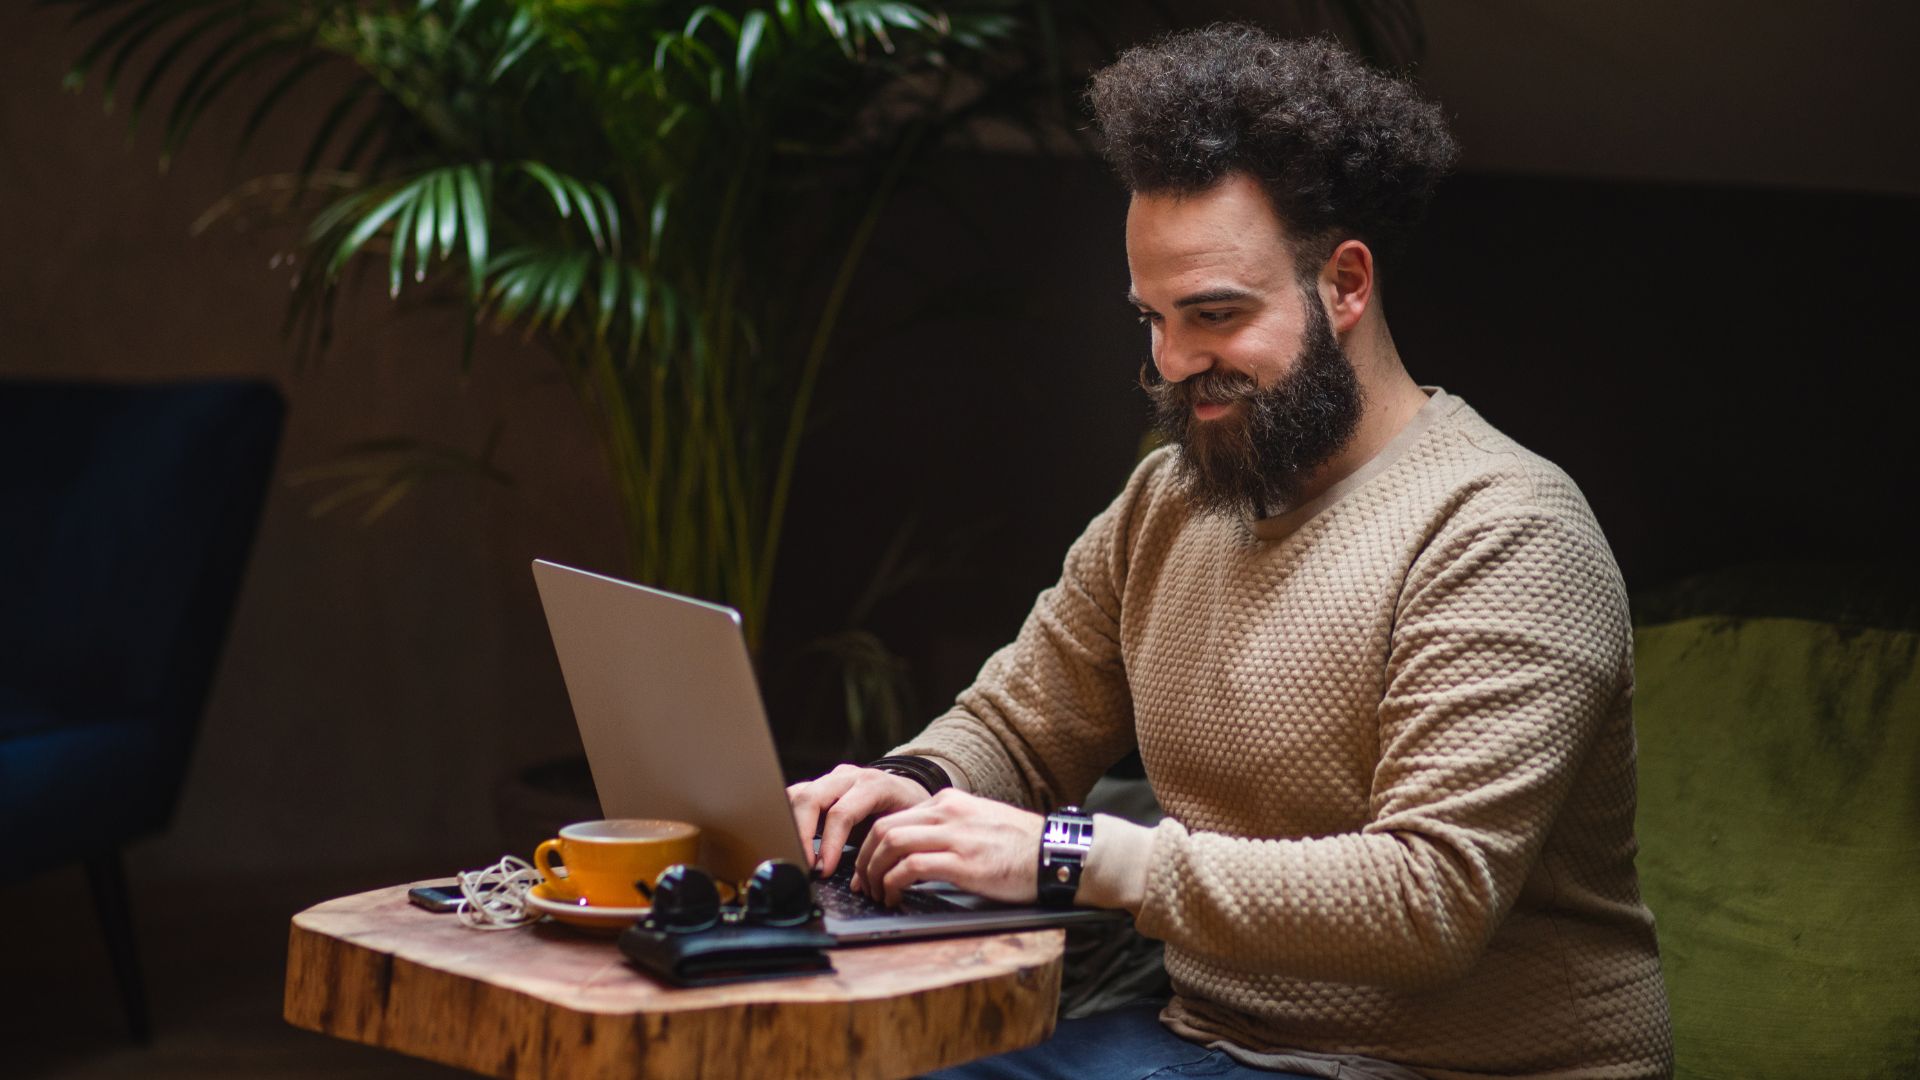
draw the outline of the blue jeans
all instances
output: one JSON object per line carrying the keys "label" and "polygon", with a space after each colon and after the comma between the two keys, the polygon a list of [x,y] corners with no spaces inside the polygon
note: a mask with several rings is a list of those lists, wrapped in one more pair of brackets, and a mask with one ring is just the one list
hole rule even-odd
{"label": "blue jeans", "polygon": [[929,1075],[925,1080],[1172,1080],[1176,1078],[1230,1078],[1234,1080],[1272,1080],[1291,1077],[1303,1080],[1298,1074],[1273,1072],[1245,1066],[1224,1053],[1187,1041],[1167,1030],[1158,1021],[1160,1002],[1146,1002],[1085,1018],[1060,1022],[1051,1039],[1029,1048],[971,1062]]}

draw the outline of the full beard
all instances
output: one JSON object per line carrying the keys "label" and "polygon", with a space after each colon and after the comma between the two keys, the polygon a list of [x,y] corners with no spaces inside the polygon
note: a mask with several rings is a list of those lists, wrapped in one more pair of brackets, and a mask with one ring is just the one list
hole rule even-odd
{"label": "full beard", "polygon": [[[1307,326],[1300,354],[1284,378],[1262,390],[1249,375],[1214,369],[1176,383],[1158,380],[1150,364],[1143,366],[1142,381],[1153,405],[1156,431],[1179,448],[1175,476],[1201,511],[1260,518],[1294,506],[1308,475],[1343,449],[1355,434],[1366,400],[1351,363],[1333,334],[1326,312],[1311,290],[1306,290]],[[1199,403],[1239,405],[1239,409],[1207,422],[1196,419],[1193,407]]]}

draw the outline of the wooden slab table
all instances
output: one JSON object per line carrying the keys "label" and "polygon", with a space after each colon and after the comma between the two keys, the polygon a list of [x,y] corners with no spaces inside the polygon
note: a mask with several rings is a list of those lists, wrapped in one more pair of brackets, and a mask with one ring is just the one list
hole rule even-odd
{"label": "wooden slab table", "polygon": [[1063,933],[1047,930],[834,950],[835,974],[698,989],[668,989],[628,965],[612,940],[553,924],[509,931],[480,931],[409,905],[406,884],[324,902],[292,918],[284,1014],[296,1026],[499,1077],[902,1077],[1037,1043],[1052,1033],[1059,990]]}

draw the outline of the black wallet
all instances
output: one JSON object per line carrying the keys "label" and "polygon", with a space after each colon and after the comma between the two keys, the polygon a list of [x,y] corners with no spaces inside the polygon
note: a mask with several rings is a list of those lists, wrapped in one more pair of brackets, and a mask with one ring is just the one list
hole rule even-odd
{"label": "black wallet", "polygon": [[832,936],[812,927],[719,926],[695,933],[670,933],[635,925],[623,931],[618,941],[623,954],[644,971],[674,986],[691,987],[829,973],[834,970],[825,950],[836,942]]}

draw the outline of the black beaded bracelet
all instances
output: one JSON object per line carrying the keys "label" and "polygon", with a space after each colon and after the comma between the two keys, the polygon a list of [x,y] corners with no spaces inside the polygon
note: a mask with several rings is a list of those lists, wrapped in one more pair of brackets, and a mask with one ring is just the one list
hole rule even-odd
{"label": "black beaded bracelet", "polygon": [[930,795],[952,786],[951,780],[943,768],[927,758],[915,756],[888,756],[869,763],[866,767],[895,774],[915,781],[927,790]]}

